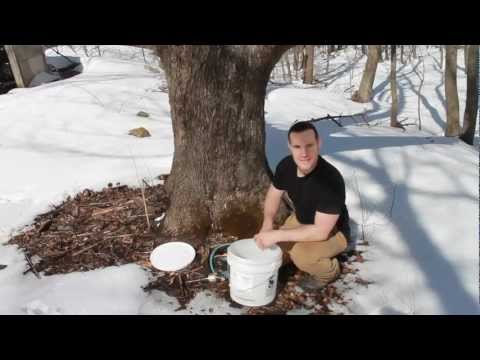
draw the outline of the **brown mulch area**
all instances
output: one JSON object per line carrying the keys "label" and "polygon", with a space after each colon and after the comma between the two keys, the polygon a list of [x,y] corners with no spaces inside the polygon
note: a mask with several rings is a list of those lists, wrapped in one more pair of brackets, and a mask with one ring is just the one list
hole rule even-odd
{"label": "brown mulch area", "polygon": [[[28,265],[25,273],[32,271],[38,276],[42,275],[62,274],[78,271],[86,271],[111,266],[135,263],[151,273],[151,280],[144,291],[161,290],[178,299],[180,306],[177,310],[184,309],[196,294],[207,289],[230,302],[232,307],[243,308],[230,299],[228,281],[220,279],[212,282],[205,279],[210,272],[208,261],[210,251],[215,245],[234,242],[237,238],[214,234],[208,238],[205,245],[194,245],[197,255],[193,263],[180,272],[162,272],[153,268],[148,259],[153,248],[168,240],[162,240],[159,235],[157,219],[163,215],[168,207],[168,198],[162,184],[151,186],[145,183],[143,197],[141,189],[118,184],[115,186],[111,185],[98,192],[87,189],[73,197],[69,197],[61,204],[53,207],[51,211],[36,217],[33,224],[10,240],[9,244],[16,244],[24,250]],[[245,308],[247,314],[283,314],[295,308],[304,308],[313,314],[332,314],[329,303],[347,304],[336,285],[349,273],[355,274],[357,270],[353,268],[353,262],[364,262],[360,251],[355,251],[340,258],[342,265],[342,274],[336,282],[317,292],[305,292],[297,286],[298,281],[305,274],[291,266],[282,267],[279,273],[277,297],[271,305],[259,307]],[[355,282],[367,287],[370,283],[355,275]],[[222,265],[222,257],[216,259],[217,269]],[[147,208],[150,227],[148,226],[145,214],[145,202]],[[168,175],[160,175],[160,179],[165,180]]]}
{"label": "brown mulch area", "polygon": [[[33,260],[35,272],[43,272],[47,275],[77,271],[85,271],[115,265],[120,265],[133,262],[141,265],[148,261],[150,253],[157,244],[156,227],[154,219],[164,213],[168,205],[168,199],[162,186],[146,186],[144,191],[151,227],[149,231],[146,220],[145,209],[141,189],[133,189],[126,186],[108,184],[109,186],[98,193],[87,189],[73,197],[68,197],[62,204],[54,206],[52,210],[35,218],[32,226],[10,240],[10,244],[17,244],[24,250],[27,257]],[[31,266],[27,271],[32,270]],[[35,259],[40,259],[38,263]]]}

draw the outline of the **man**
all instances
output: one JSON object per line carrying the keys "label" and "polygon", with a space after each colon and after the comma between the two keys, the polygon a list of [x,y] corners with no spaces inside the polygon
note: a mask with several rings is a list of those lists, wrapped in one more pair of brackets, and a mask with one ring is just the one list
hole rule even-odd
{"label": "man", "polygon": [[[340,266],[336,256],[346,250],[350,238],[349,217],[345,202],[345,186],[343,178],[339,171],[319,155],[322,143],[314,126],[309,122],[297,122],[288,130],[288,145],[291,155],[286,157],[278,164],[273,181],[267,193],[264,208],[264,220],[260,231],[254,237],[258,247],[264,249],[276,244],[281,247],[284,253],[284,263],[292,261],[299,269],[310,274],[301,281],[301,287],[308,289],[319,289],[337,278],[340,273]],[[278,210],[283,193],[287,192],[288,196],[293,204],[294,212],[287,219],[282,227],[278,230],[273,230],[273,220]]]}

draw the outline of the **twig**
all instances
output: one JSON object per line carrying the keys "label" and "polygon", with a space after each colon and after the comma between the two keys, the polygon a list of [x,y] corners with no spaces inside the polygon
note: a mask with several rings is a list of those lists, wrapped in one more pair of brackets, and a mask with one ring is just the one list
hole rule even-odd
{"label": "twig", "polygon": [[151,227],[149,219],[147,206],[145,196],[145,191],[143,186],[141,187],[141,191],[144,207],[145,211],[145,215],[147,223],[148,230],[150,230]]}
{"label": "twig", "polygon": [[356,187],[358,198],[359,196],[359,201],[362,213],[362,222],[361,226],[362,232],[362,240],[365,241],[366,241],[365,230],[366,217],[365,210],[362,197],[360,193],[357,177],[355,171],[354,171],[353,175]]}
{"label": "twig", "polygon": [[342,115],[335,115],[333,116],[329,114],[326,116],[318,118],[313,118],[307,121],[312,122],[316,122],[324,120],[330,120],[332,121],[340,127],[343,127],[343,125],[335,119],[346,118],[353,118],[355,121],[354,116],[360,116],[364,114],[360,113],[356,113],[358,114]]}
{"label": "twig", "polygon": [[[107,236],[101,240],[96,243],[89,246],[81,250],[76,252],[77,253],[72,254],[72,258],[73,257],[77,256],[95,247],[109,239],[118,238],[123,237],[130,236],[133,234],[127,234],[123,235]],[[69,251],[71,251],[70,249]]]}
{"label": "twig", "polygon": [[[146,220],[147,222],[147,227],[150,232],[151,226],[150,221],[148,215],[148,211],[145,196],[145,190],[143,185],[141,185],[141,191],[144,207]],[[140,185],[139,173],[138,175],[138,170],[135,159],[132,152],[131,151],[130,147],[129,150],[131,154],[132,160],[134,164],[137,180],[139,183]]]}
{"label": "twig", "polygon": [[[129,218],[141,217],[145,216],[145,214],[141,214],[139,215],[133,215],[127,217]],[[148,216],[153,216],[154,214],[149,213]]]}
{"label": "twig", "polygon": [[182,293],[182,296],[185,300],[186,296],[186,290],[183,282],[182,275],[180,274],[178,274],[179,285]]}
{"label": "twig", "polygon": [[96,211],[93,211],[92,216],[93,217],[98,215],[102,215],[116,210],[122,210],[129,207],[125,206],[122,206],[120,207],[113,207]]}
{"label": "twig", "polygon": [[27,253],[24,254],[26,261],[27,259],[27,262],[37,278],[39,279],[41,278],[39,274],[35,268],[34,265],[31,260]]}

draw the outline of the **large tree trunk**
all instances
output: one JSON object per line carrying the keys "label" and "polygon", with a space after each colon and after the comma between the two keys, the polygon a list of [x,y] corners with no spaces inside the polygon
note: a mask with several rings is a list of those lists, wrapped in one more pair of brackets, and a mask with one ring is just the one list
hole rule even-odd
{"label": "large tree trunk", "polygon": [[445,89],[447,120],[447,124],[445,134],[445,136],[458,136],[460,132],[459,117],[459,104],[457,86],[457,45],[447,45],[446,50],[445,82]]}
{"label": "large tree trunk", "polygon": [[479,45],[468,45],[466,68],[467,76],[467,87],[466,104],[464,116],[462,134],[460,138],[468,144],[473,145],[474,136],[477,119],[478,109],[479,91],[480,87],[479,80]]}
{"label": "large tree trunk", "polygon": [[314,46],[312,45],[307,45],[306,48],[306,64],[304,74],[304,83],[308,84],[312,84],[313,82],[314,68]]}
{"label": "large tree trunk", "polygon": [[264,196],[270,181],[265,149],[264,103],[267,82],[272,68],[289,46],[158,46],[158,53],[164,63],[169,87],[169,98],[173,128],[175,149],[171,172],[166,184],[170,202],[162,229],[164,235],[176,238],[183,238],[200,242],[210,233],[217,232],[243,237],[252,236],[261,225]]}
{"label": "large tree trunk", "polygon": [[352,100],[357,102],[364,103],[369,102],[371,99],[373,86],[377,67],[381,51],[380,45],[368,45],[368,55],[366,65],[362,77],[359,89],[352,95]]}
{"label": "large tree trunk", "polygon": [[401,127],[397,120],[398,110],[398,99],[397,95],[396,74],[396,45],[391,45],[391,63],[390,80],[391,94],[392,100],[390,125],[393,127]]}

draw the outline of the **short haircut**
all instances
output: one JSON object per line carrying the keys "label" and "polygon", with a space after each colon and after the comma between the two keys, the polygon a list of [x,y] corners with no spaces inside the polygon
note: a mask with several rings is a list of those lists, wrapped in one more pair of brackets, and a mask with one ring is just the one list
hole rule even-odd
{"label": "short haircut", "polygon": [[290,128],[288,132],[288,140],[290,144],[290,135],[292,132],[299,133],[310,129],[314,131],[315,137],[317,140],[318,138],[318,133],[315,127],[311,122],[307,121],[298,121],[293,124]]}

